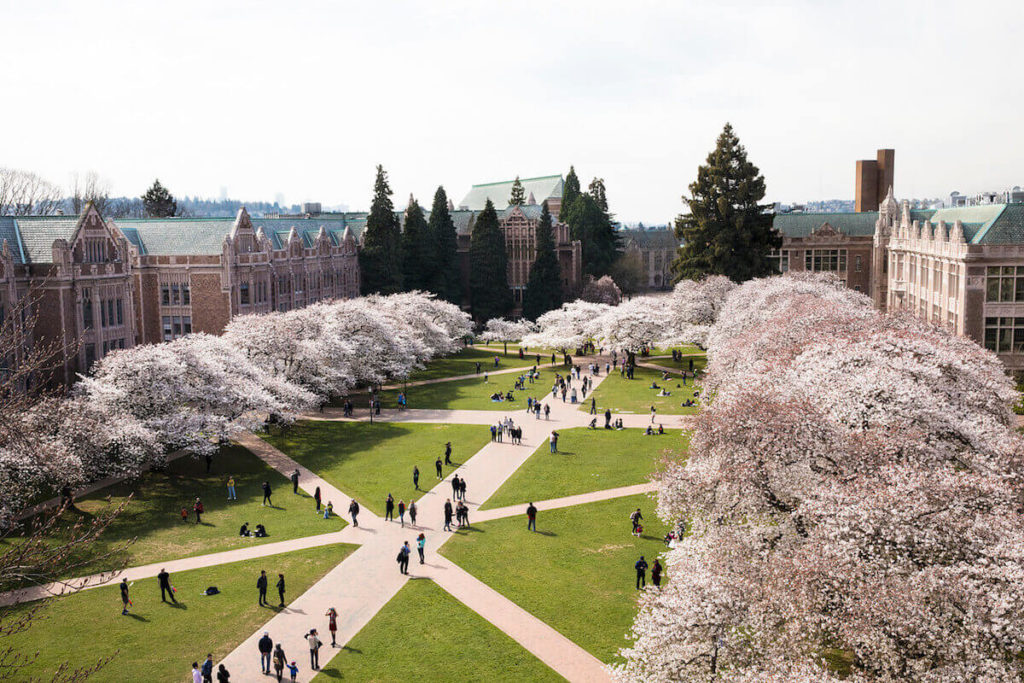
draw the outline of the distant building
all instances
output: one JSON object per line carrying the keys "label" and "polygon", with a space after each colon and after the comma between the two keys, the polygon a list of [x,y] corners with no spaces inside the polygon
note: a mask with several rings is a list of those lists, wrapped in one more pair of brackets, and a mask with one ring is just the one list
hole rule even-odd
{"label": "distant building", "polygon": [[620,231],[621,241],[621,249],[626,253],[636,253],[640,257],[645,275],[644,284],[647,289],[668,289],[672,283],[671,266],[680,245],[673,229],[666,227],[663,228],[646,228],[625,229]]}
{"label": "distant building", "polygon": [[861,160],[856,162],[855,191],[855,212],[861,212],[877,211],[880,205],[893,185],[894,177],[894,149],[878,149],[875,160]]}

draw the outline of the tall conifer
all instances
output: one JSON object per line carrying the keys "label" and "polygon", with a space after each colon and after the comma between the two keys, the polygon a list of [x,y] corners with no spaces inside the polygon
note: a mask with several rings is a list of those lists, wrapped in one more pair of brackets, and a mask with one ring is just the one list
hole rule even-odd
{"label": "tall conifer", "polygon": [[480,325],[492,318],[505,317],[512,309],[514,305],[512,293],[507,284],[507,258],[504,235],[501,229],[493,203],[488,199],[484,209],[477,218],[472,230],[470,246],[470,290],[472,317]]}
{"label": "tall conifer", "polygon": [[516,205],[521,206],[525,204],[525,194],[524,189],[518,176],[516,176],[511,189],[511,194],[509,200],[509,206]]}
{"label": "tall conifer", "polygon": [[360,264],[363,294],[379,293],[386,294],[396,293],[402,291],[402,283],[399,222],[395,214],[386,173],[381,165],[378,165],[374,189],[374,195],[362,240],[362,246],[360,252]]}
{"label": "tall conifer", "polygon": [[410,203],[405,214],[405,223],[401,238],[402,271],[404,288],[410,291],[414,290],[429,291],[430,287],[431,266],[433,262],[432,243],[429,238],[429,228],[420,205],[410,196]]}
{"label": "tall conifer", "polygon": [[542,206],[542,214],[536,230],[535,240],[536,246],[536,257],[530,268],[528,281],[523,300],[523,316],[534,320],[542,314],[559,307],[563,303],[562,294],[561,272],[555,248],[551,215],[546,200]]}
{"label": "tall conifer", "polygon": [[433,257],[430,289],[440,298],[457,305],[462,303],[463,297],[460,262],[458,254],[458,242],[457,233],[448,206],[448,199],[444,188],[439,186],[434,197],[428,224],[428,234],[433,245]]}
{"label": "tall conifer", "polygon": [[737,282],[771,274],[775,270],[768,254],[782,245],[781,235],[773,229],[769,205],[759,204],[765,194],[765,181],[758,168],[748,161],[746,153],[730,124],[726,123],[714,149],[698,169],[697,180],[689,185],[690,197],[682,197],[690,212],[677,217],[675,227],[676,236],[684,243],[672,265],[676,281],[683,279],[696,279],[709,274],[725,275]]}
{"label": "tall conifer", "polygon": [[563,184],[563,195],[558,220],[565,223],[569,208],[581,192],[581,188],[580,183],[573,166],[571,166]]}

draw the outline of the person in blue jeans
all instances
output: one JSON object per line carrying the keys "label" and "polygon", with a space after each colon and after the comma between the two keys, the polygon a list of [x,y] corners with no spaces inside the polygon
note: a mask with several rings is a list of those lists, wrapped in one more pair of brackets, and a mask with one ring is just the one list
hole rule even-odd
{"label": "person in blue jeans", "polygon": [[558,434],[556,431],[552,431],[549,438],[550,448],[550,453],[557,453],[557,446]]}
{"label": "person in blue jeans", "polygon": [[269,636],[269,632],[265,631],[262,638],[258,642],[258,646],[261,656],[261,666],[263,673],[269,675],[270,673],[272,650],[273,652],[273,642]]}

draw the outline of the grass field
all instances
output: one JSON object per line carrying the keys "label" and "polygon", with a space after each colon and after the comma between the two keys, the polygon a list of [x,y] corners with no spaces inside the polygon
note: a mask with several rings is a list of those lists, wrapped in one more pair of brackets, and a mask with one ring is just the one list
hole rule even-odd
{"label": "grass field", "polygon": [[664,435],[646,436],[641,429],[614,430],[576,428],[559,431],[559,453],[551,454],[545,442],[502,486],[481,508],[488,509],[543,500],[642,483],[646,481],[664,456],[685,453],[689,442],[689,434],[677,429],[667,430]]}
{"label": "grass field", "polygon": [[[341,518],[325,520],[315,515],[312,499],[303,493],[293,494],[288,480],[243,447],[226,447],[214,456],[211,474],[206,474],[204,461],[185,456],[170,463],[165,471],[145,473],[139,480],[115,484],[76,502],[77,511],[67,511],[64,516],[68,526],[79,519],[87,524],[95,515],[120,503],[130,494],[134,494],[125,511],[116,518],[99,539],[83,551],[91,555],[104,553],[126,541],[137,537],[137,541],[125,551],[105,560],[93,562],[76,573],[81,575],[111,569],[113,559],[124,559],[131,566],[234,549],[264,543],[340,530],[346,524]],[[206,511],[200,524],[181,522],[181,507],[191,507],[197,495],[202,500]],[[263,522],[270,534],[268,538],[238,537],[237,532],[243,522],[249,522],[251,527]],[[262,481],[271,482],[273,507],[262,507]],[[227,501],[226,482],[229,476],[235,476],[237,501]],[[55,538],[59,540],[65,535],[58,533]]]}
{"label": "grass field", "polygon": [[465,683],[489,683],[493,681],[559,681],[564,680],[517,643],[428,579],[409,581],[313,680],[317,683],[339,680],[381,683],[411,681],[459,681]]}
{"label": "grass field", "polygon": [[[651,405],[655,406],[658,414],[691,414],[697,412],[697,407],[684,407],[680,404],[687,399],[694,399],[694,385],[691,377],[683,387],[681,375],[672,375],[669,380],[662,380],[662,371],[640,367],[636,367],[633,380],[624,379],[618,372],[612,372],[580,406],[580,410],[589,410],[591,396],[596,398],[598,412],[602,414],[607,407],[614,412],[644,414],[649,414]],[[658,397],[659,390],[650,388],[654,381],[660,387],[664,387],[672,393],[670,397]],[[604,424],[601,418],[598,424]]]}
{"label": "grass field", "polygon": [[[526,410],[526,396],[542,399],[548,394],[554,379],[554,371],[541,368],[539,380],[532,384],[527,381],[525,390],[513,392],[516,399],[513,403],[491,401],[490,396],[497,391],[503,395],[514,387],[518,373],[498,374],[488,375],[486,383],[483,377],[408,387],[406,394],[409,408],[418,409],[453,409],[506,411],[510,413]],[[397,408],[398,390],[381,392],[380,399],[383,408]]]}
{"label": "grass field", "polygon": [[[481,372],[486,371],[502,370],[514,367],[532,367],[536,361],[535,355],[529,355],[522,359],[518,359],[518,350],[513,351],[511,345],[509,354],[505,356],[501,347],[497,346],[492,349],[483,349],[472,347],[465,348],[456,354],[432,361],[422,370],[415,372],[409,377],[409,381],[429,380],[460,375],[475,374],[477,362],[481,364]],[[550,364],[550,355],[541,357],[541,365]],[[499,355],[499,366],[495,368],[493,360],[495,355]]]}
{"label": "grass field", "polygon": [[[41,618],[27,631],[4,638],[4,647],[13,647],[25,654],[39,653],[38,659],[16,680],[49,679],[62,661],[70,662],[73,669],[93,664],[102,658],[116,655],[114,660],[88,681],[120,683],[125,681],[178,682],[189,680],[191,661],[203,662],[207,653],[212,653],[216,663],[275,614],[279,608],[258,607],[255,582],[260,570],[265,568],[271,577],[283,572],[288,588],[286,599],[295,599],[357,547],[339,544],[174,574],[171,578],[180,606],[162,603],[157,578],[136,581],[131,589],[133,604],[130,616],[122,616],[119,587],[115,584],[56,599],[41,612]],[[5,611],[5,622],[29,607],[24,605]],[[206,587],[216,585],[222,593],[214,596],[199,595]]]}
{"label": "grass field", "polygon": [[[374,424],[351,422],[299,421],[281,435],[266,435],[267,441],[342,491],[356,498],[362,506],[382,515],[387,493],[407,502],[420,496],[414,489],[412,477],[413,467],[418,466],[421,475],[420,487],[427,491],[436,484],[435,460],[444,453],[444,444],[451,440],[453,448],[452,462],[461,463],[474,454],[491,438],[486,426],[468,425],[396,423],[378,422]],[[332,501],[339,514],[346,514],[349,501]],[[452,469],[445,467],[445,475]]]}
{"label": "grass field", "polygon": [[[527,530],[525,516],[490,521],[475,525],[475,533],[459,533],[442,546],[441,553],[605,662],[614,662],[618,650],[628,644],[624,638],[636,612],[634,563],[642,554],[652,566],[654,558],[666,548],[661,540],[667,530],[654,516],[652,499],[640,495],[538,513],[536,534]],[[645,535],[638,539],[630,534],[629,512],[641,506],[645,519]]]}

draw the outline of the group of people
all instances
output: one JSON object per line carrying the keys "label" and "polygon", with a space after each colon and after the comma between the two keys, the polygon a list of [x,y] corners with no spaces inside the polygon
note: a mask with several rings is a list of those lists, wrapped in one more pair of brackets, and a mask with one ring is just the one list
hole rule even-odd
{"label": "group of people", "polygon": [[[289,672],[291,681],[296,681],[299,669],[296,661],[289,662],[280,642],[276,643],[270,638],[269,632],[265,631],[257,643],[258,650],[260,654],[261,670],[264,675],[271,675],[271,668],[279,683],[283,680],[285,669]],[[311,628],[302,636],[308,645],[310,653],[310,668],[315,671],[319,670],[319,651],[323,643],[316,628]],[[337,624],[338,614],[334,607],[330,607],[325,615],[328,619],[328,629],[331,635],[331,647],[337,647],[336,635],[338,628]]]}
{"label": "group of people", "polygon": [[[406,512],[409,513],[411,526],[416,526],[416,522],[418,511],[415,501],[410,500],[408,507],[404,500],[400,499],[397,504],[397,508],[401,525],[404,529]],[[394,514],[396,507],[395,499],[389,491],[385,501],[385,521],[394,521]],[[415,478],[418,482],[418,469]]]}
{"label": "group of people", "polygon": [[527,412],[534,414],[535,418],[539,420],[542,409],[546,419],[550,419],[550,406],[546,404],[542,404],[539,400],[528,396],[527,403]]}
{"label": "group of people", "polygon": [[[258,606],[271,606],[267,599],[267,593],[269,584],[269,580],[265,570],[261,570],[256,586],[258,591]],[[278,607],[285,607],[285,576],[280,572],[275,586],[278,592],[279,598],[279,603]]]}
{"label": "group of people", "polygon": [[653,425],[648,425],[645,432],[645,435],[661,435],[665,434],[663,426],[660,422],[656,430]]}
{"label": "group of people", "polygon": [[463,499],[458,499],[455,506],[452,505],[451,499],[447,499],[444,508],[444,531],[453,531],[452,526],[452,520],[455,519],[459,529],[470,526],[468,514],[469,510]]}
{"label": "group of people", "polygon": [[515,425],[514,421],[510,418],[506,416],[496,424],[490,426],[491,441],[503,442],[506,434],[509,438],[511,443],[518,445],[522,443],[522,428]]}
{"label": "group of people", "polygon": [[265,538],[269,535],[265,527],[261,522],[257,524],[254,529],[249,529],[249,522],[244,522],[239,530],[239,537],[246,537]]}

